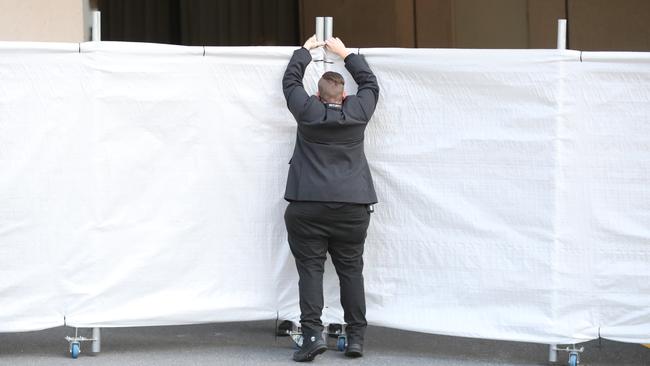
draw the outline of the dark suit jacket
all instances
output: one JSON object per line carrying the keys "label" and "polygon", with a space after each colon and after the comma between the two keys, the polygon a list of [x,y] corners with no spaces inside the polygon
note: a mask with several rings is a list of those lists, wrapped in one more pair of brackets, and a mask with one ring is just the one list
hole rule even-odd
{"label": "dark suit jacket", "polygon": [[341,202],[367,204],[376,203],[377,199],[371,175],[364,152],[364,131],[374,111],[378,99],[379,89],[376,78],[363,58],[355,54],[351,54],[345,58],[345,66],[358,85],[357,95],[348,96],[341,105],[323,103],[317,96],[309,96],[304,89],[302,81],[306,67],[311,61],[311,56],[308,50],[301,48],[294,52],[285,72],[283,80],[283,88],[288,107],[298,123],[296,144],[290,166],[285,195],[286,200],[295,201]]}

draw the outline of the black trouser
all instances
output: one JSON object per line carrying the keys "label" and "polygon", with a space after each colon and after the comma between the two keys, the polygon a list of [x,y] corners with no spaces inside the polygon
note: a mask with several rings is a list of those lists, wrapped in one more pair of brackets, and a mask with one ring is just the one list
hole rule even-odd
{"label": "black trouser", "polygon": [[323,303],[323,276],[326,253],[329,252],[339,278],[341,304],[344,310],[344,318],[347,325],[346,331],[350,339],[362,344],[367,324],[363,276],[363,259],[364,243],[370,219],[370,213],[367,205],[311,202],[291,202],[285,212],[285,223],[287,228],[289,245],[295,258],[299,277],[299,286],[301,317],[301,326],[304,331],[320,333],[323,329],[321,318]]}

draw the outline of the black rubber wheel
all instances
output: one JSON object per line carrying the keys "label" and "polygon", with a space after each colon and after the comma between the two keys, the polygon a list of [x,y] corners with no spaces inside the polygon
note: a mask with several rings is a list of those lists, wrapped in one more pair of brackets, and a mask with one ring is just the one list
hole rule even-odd
{"label": "black rubber wheel", "polygon": [[293,328],[293,324],[292,322],[288,320],[283,320],[278,326],[276,330],[276,335],[279,336],[289,336],[289,332],[294,329]]}
{"label": "black rubber wheel", "polygon": [[327,331],[328,336],[332,338],[338,338],[342,333],[343,335],[343,326],[342,324],[332,323],[333,324],[329,324]]}

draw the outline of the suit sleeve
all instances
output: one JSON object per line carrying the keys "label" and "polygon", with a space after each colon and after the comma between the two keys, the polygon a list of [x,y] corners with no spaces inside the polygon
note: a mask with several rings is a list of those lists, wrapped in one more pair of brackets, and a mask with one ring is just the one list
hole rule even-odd
{"label": "suit sleeve", "polygon": [[311,54],[304,48],[300,48],[294,52],[292,57],[285,71],[282,83],[284,95],[287,102],[288,108],[298,122],[301,114],[308,108],[310,98],[303,86],[303,79],[306,67],[311,61]]}
{"label": "suit sleeve", "polygon": [[351,100],[355,105],[355,110],[357,108],[366,121],[370,120],[375,109],[379,95],[379,86],[376,77],[363,57],[356,54],[350,54],[345,59],[345,65],[359,87],[355,98]]}

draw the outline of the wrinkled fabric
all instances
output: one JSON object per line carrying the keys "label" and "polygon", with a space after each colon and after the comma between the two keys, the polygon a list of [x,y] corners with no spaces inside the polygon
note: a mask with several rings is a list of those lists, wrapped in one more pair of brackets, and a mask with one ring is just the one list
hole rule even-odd
{"label": "wrinkled fabric", "polygon": [[[286,204],[282,197],[297,128],[281,93],[281,77],[294,47],[190,47],[128,43],[45,44],[0,42],[0,332],[27,331],[59,326],[102,327],[163,325],[299,317],[297,275],[282,219]],[[359,49],[378,77],[382,94],[366,132],[366,152],[379,200],[368,234],[364,256],[367,315],[370,324],[431,333],[546,343],[579,342],[601,337],[628,342],[650,342],[650,56],[646,53],[599,53],[547,50]],[[335,271],[329,263],[326,270],[324,322],[342,322]],[[328,54],[333,63],[311,62],[304,79],[308,92],[314,93],[319,75],[329,68],[345,75],[349,94],[357,88],[339,59]],[[323,50],[314,50],[313,60],[323,60]]]}

